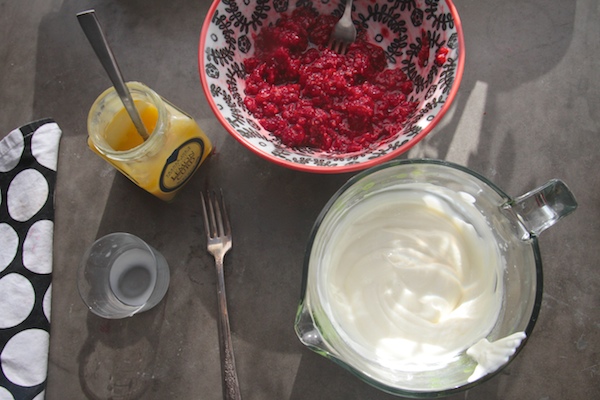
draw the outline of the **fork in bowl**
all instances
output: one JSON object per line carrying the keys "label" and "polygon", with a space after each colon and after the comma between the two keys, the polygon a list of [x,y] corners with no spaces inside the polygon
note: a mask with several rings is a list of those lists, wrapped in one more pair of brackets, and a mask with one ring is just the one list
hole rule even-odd
{"label": "fork in bowl", "polygon": [[241,394],[236,369],[228,313],[224,277],[223,262],[225,254],[232,248],[232,241],[231,228],[225,205],[222,190],[219,190],[220,197],[213,191],[201,196],[203,209],[204,225],[207,238],[207,250],[214,256],[217,274],[218,318],[219,346],[220,350],[223,394],[224,400],[241,400]]}
{"label": "fork in bowl", "polygon": [[352,0],[346,0],[345,9],[343,14],[339,21],[335,25],[328,43],[328,47],[332,50],[340,54],[345,54],[349,45],[355,41],[357,33],[356,28],[353,23],[351,15],[352,9]]}

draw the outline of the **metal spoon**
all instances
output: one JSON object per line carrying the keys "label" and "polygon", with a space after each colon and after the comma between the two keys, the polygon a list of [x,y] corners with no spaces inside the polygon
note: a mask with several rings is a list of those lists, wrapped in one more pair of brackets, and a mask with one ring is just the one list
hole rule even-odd
{"label": "metal spoon", "polygon": [[78,20],[92,47],[107,73],[117,93],[122,101],[140,136],[146,141],[149,137],[146,129],[135,106],[128,88],[125,84],[123,77],[113,54],[95,14],[95,10],[88,10],[77,14]]}

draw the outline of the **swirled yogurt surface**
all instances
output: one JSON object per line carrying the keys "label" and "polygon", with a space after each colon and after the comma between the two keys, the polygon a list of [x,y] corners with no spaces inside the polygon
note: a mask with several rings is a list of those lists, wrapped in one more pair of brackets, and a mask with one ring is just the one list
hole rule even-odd
{"label": "swirled yogurt surface", "polygon": [[372,196],[350,210],[332,236],[324,260],[324,268],[320,291],[336,328],[342,336],[357,352],[390,368],[421,369],[425,366],[450,362],[489,333],[497,320],[501,307],[503,292],[503,264],[493,233],[483,217],[472,204],[473,199],[466,195],[425,183],[416,183]]}

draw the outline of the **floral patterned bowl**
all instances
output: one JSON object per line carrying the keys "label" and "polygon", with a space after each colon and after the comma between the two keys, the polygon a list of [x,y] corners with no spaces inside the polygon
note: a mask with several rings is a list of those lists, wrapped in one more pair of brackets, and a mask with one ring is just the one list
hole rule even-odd
{"label": "floral patterned bowl", "polygon": [[[311,148],[290,148],[262,127],[244,106],[245,74],[243,60],[254,54],[253,39],[262,27],[275,23],[282,13],[290,13],[297,7],[310,6],[320,13],[341,16],[344,6],[343,0],[261,0],[257,1],[237,0],[214,0],[202,28],[199,47],[199,69],[202,86],[212,110],[229,133],[246,147],[258,155],[281,166],[314,173],[339,173],[361,170],[392,159],[407,151],[429,133],[441,119],[450,106],[458,90],[464,67],[464,42],[460,20],[451,0],[400,0],[354,1],[353,15],[354,23],[366,28],[368,40],[384,49],[390,67],[400,66],[412,82],[414,88],[409,100],[418,102],[417,110],[407,121],[403,129],[391,138],[363,151],[343,154],[319,151]],[[446,60],[441,66],[433,60],[438,50],[443,47],[448,51]],[[423,44],[429,42],[429,60],[419,59]],[[422,41],[425,34],[428,40]]]}

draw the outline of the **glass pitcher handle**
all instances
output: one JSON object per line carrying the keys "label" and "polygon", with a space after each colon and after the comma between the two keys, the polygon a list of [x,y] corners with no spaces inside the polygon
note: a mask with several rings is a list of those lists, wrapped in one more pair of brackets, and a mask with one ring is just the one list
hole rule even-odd
{"label": "glass pitcher handle", "polygon": [[506,205],[514,212],[525,228],[531,234],[538,235],[543,231],[554,224],[559,220],[574,211],[578,205],[574,196],[564,182],[554,179],[541,186],[527,193],[515,198]]}

